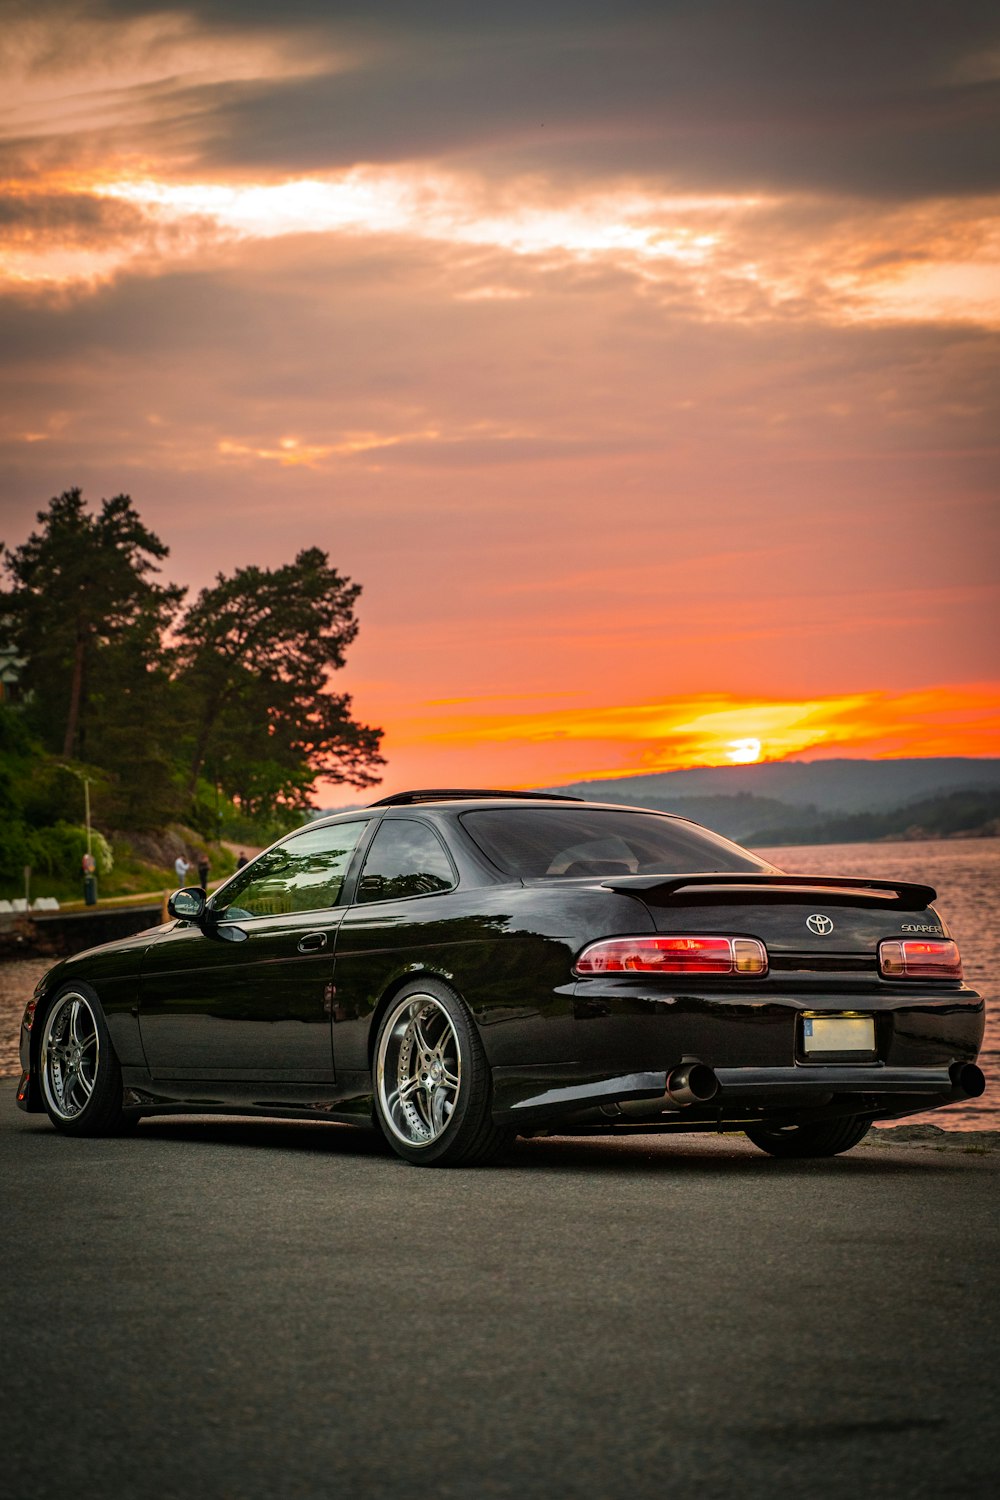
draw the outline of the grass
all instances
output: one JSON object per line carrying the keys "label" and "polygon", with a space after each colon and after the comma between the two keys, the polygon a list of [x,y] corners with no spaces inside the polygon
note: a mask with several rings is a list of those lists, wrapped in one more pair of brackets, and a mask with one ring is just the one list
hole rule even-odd
{"label": "grass", "polygon": [[[178,885],[173,867],[166,868],[137,857],[128,843],[117,841],[113,844],[114,866],[110,872],[97,877],[98,905],[102,908],[150,904],[161,899],[163,891],[172,892]],[[30,885],[30,898],[53,897],[59,900],[61,911],[85,910],[82,874],[76,875],[33,873]],[[212,871],[218,878],[211,883],[216,884],[235,870],[235,857],[222,845],[211,844]],[[9,900],[25,896],[23,882],[0,881],[0,896]],[[196,880],[196,870],[191,870],[189,879]]]}

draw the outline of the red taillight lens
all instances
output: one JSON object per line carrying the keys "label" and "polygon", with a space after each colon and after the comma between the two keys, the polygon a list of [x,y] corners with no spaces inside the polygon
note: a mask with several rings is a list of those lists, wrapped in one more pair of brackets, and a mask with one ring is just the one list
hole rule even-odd
{"label": "red taillight lens", "polygon": [[576,960],[575,973],[589,975],[640,972],[644,973],[763,974],[767,971],[767,954],[763,944],[756,939],[713,936],[642,936],[602,940],[587,947]]}
{"label": "red taillight lens", "polygon": [[881,973],[887,977],[958,979],[963,977],[961,957],[957,944],[951,940],[907,940],[882,941],[879,946],[879,964]]}

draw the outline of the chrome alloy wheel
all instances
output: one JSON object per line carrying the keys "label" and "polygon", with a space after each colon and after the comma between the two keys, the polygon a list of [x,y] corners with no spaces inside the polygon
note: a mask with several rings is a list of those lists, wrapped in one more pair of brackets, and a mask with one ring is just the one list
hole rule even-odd
{"label": "chrome alloy wheel", "polygon": [[396,1005],[382,1029],[376,1068],[377,1088],[383,1118],[400,1141],[412,1148],[429,1147],[441,1137],[453,1114],[461,1086],[461,1054],[458,1036],[449,1015],[439,1001],[430,994],[410,993]]}
{"label": "chrome alloy wheel", "polygon": [[73,1120],[81,1114],[91,1097],[97,1079],[100,1062],[100,1039],[96,1017],[89,1001],[81,994],[69,993],[56,1002],[46,1021],[41,1043],[41,1079],[46,1100],[52,1111],[63,1120]]}

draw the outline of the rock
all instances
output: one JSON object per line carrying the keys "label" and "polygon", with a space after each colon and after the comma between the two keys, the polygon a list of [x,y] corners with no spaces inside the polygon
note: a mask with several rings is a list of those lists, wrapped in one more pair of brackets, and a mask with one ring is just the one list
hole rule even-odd
{"label": "rock", "polygon": [[949,1149],[991,1151],[1000,1148],[1000,1130],[970,1130],[946,1129],[928,1123],[907,1125],[873,1127],[865,1139],[865,1144],[883,1147],[888,1146],[929,1146],[939,1149]]}

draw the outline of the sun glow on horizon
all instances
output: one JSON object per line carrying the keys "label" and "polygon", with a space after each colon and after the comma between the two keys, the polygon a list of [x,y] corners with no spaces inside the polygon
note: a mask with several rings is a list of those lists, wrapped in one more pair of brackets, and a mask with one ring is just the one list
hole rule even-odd
{"label": "sun glow on horizon", "polygon": [[743,738],[728,742],[726,749],[726,757],[732,764],[749,764],[757,762],[761,758],[762,748],[762,742],[755,738]]}
{"label": "sun glow on horizon", "polygon": [[[765,743],[768,763],[792,759],[865,758],[886,759],[948,755],[987,756],[1000,754],[1000,683],[982,683],[926,689],[903,694],[878,692],[766,703],[713,694],[658,704],[516,712],[490,712],[482,701],[412,705],[395,716],[385,741],[390,770],[385,787],[455,784],[504,785],[523,788],[648,775],[687,768],[760,764]],[[760,735],[725,738],[725,732],[751,724],[760,727]]]}

